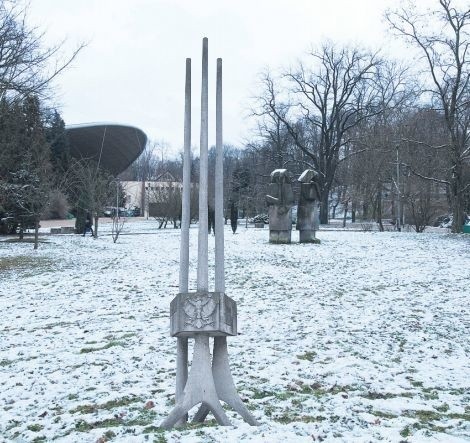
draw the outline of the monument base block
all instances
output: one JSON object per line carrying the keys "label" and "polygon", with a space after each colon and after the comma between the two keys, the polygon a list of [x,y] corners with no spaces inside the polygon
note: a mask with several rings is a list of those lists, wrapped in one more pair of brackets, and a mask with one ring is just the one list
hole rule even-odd
{"label": "monument base block", "polygon": [[281,231],[275,230],[270,230],[269,242],[271,243],[278,244],[290,244],[291,242],[291,230],[285,230]]}
{"label": "monument base block", "polygon": [[300,230],[299,233],[299,242],[302,243],[308,243],[321,244],[320,240],[315,237],[315,231],[313,230]]}

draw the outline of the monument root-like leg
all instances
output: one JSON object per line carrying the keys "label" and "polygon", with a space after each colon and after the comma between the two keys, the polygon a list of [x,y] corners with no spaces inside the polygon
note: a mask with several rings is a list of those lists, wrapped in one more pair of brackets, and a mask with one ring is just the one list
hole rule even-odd
{"label": "monument root-like leg", "polygon": [[230,427],[231,423],[226,415],[219,401],[218,395],[215,387],[214,380],[211,376],[211,362],[209,346],[209,336],[197,334],[194,339],[194,355],[191,369],[183,396],[170,413],[166,419],[162,422],[161,427],[168,429],[172,428],[176,423],[188,413],[190,409],[200,403],[206,406],[213,414],[219,424]]}
{"label": "monument root-like leg", "polygon": [[[241,399],[235,387],[229,365],[229,358],[227,344],[227,337],[214,337],[214,346],[212,367],[212,371],[216,389],[219,398],[229,405],[233,409],[240,414],[247,423],[253,426],[260,425],[247,408]],[[201,406],[193,419],[193,422],[203,422],[210,410],[205,406]]]}

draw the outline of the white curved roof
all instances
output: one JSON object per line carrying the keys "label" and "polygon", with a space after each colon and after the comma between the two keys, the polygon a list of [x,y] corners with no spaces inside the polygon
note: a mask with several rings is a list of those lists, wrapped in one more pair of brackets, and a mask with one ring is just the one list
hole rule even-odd
{"label": "white curved roof", "polygon": [[69,140],[71,155],[76,158],[85,158],[94,160],[114,175],[117,175],[126,169],[144,150],[147,140],[146,134],[140,129],[133,126],[118,123],[108,122],[98,122],[96,123],[90,123],[67,125],[65,129]]}

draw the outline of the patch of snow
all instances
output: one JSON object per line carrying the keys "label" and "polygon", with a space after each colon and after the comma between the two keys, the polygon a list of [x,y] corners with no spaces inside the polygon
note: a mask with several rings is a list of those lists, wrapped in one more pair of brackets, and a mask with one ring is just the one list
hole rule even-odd
{"label": "patch of snow", "polygon": [[[157,230],[155,221],[141,221],[127,224],[116,245],[112,243],[109,224],[101,224],[99,239],[75,235],[49,236],[36,252],[30,244],[0,242],[0,260],[21,257],[25,264],[14,269],[0,268],[0,436],[8,441],[31,441],[38,437],[65,442],[95,441],[107,433],[117,442],[146,442],[162,436],[169,442],[313,442],[420,441],[463,442],[469,438],[470,371],[468,339],[470,331],[469,298],[470,276],[470,236],[433,233],[361,232],[319,231],[320,245],[269,245],[268,230],[240,228],[234,236],[226,226],[226,286],[228,295],[237,300],[240,336],[228,338],[232,372],[240,394],[262,425],[256,429],[246,425],[239,416],[229,411],[234,427],[209,426],[161,432],[156,428],[173,407],[176,342],[169,334],[169,304],[178,291],[179,229]],[[191,226],[190,287],[195,289],[197,230]],[[213,240],[210,236],[209,273],[213,279]],[[150,409],[143,408],[149,399],[156,405]]]}

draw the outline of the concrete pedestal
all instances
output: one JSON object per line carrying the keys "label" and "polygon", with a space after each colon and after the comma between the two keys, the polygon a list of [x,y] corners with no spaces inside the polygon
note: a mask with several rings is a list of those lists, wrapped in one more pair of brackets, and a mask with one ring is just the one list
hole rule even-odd
{"label": "concrete pedestal", "polygon": [[274,230],[270,230],[269,235],[269,241],[270,243],[279,244],[290,244],[291,242],[291,232],[293,232],[289,230],[281,231]]}
{"label": "concrete pedestal", "polygon": [[321,243],[315,236],[316,226],[316,201],[319,197],[319,191],[317,183],[313,181],[317,175],[314,170],[307,170],[299,177],[300,185],[300,195],[297,214],[297,230],[299,230],[299,239],[300,243]]}
{"label": "concrete pedestal", "polygon": [[315,231],[313,230],[300,230],[299,233],[299,242],[302,243],[311,243],[320,244],[320,240],[315,237]]}
{"label": "concrete pedestal", "polygon": [[269,242],[272,243],[283,244],[287,244],[291,243],[292,219],[291,213],[291,209],[284,206],[272,205],[268,207],[269,223],[269,231],[270,229]]}

